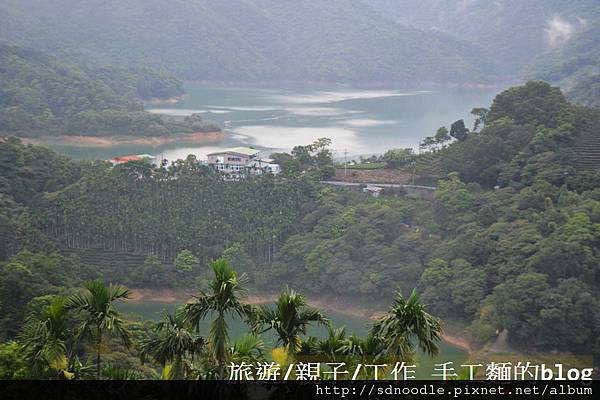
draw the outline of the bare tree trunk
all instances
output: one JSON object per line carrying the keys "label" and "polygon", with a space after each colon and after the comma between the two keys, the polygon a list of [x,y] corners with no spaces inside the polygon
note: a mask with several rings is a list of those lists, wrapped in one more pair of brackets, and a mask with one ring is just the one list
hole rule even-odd
{"label": "bare tree trunk", "polygon": [[101,335],[100,328],[98,325],[97,330],[97,339],[96,360],[96,380],[100,380],[100,372],[101,356],[100,352],[101,340]]}

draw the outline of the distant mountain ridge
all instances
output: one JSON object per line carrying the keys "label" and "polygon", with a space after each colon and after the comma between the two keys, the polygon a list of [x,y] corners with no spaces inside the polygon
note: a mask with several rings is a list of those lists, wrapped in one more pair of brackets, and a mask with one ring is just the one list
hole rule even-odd
{"label": "distant mountain ridge", "polygon": [[235,0],[221,1],[199,0],[116,0],[94,1],[58,0],[4,0],[0,6],[0,39],[11,40],[23,46],[49,51],[55,55],[82,63],[93,63],[162,68],[183,79],[194,80],[363,82],[387,82],[488,83],[493,81],[495,72],[489,54],[484,50],[465,41],[437,32],[426,32],[389,21],[360,1],[348,0],[310,0],[292,1],[270,0]]}
{"label": "distant mountain ridge", "polygon": [[600,2],[593,0],[564,1],[560,0],[456,0],[361,0],[384,17],[402,24],[446,33],[491,50],[497,61],[502,63],[510,72],[517,73],[537,56],[561,45],[578,32],[595,23],[600,17]]}
{"label": "distant mountain ridge", "polygon": [[493,53],[496,61],[505,72],[521,79],[541,79],[560,86],[570,100],[587,105],[600,105],[600,2],[596,0],[565,1],[559,0],[463,0],[459,1],[437,0],[362,0],[385,18],[409,26],[416,26],[422,29],[442,32],[488,49]]}
{"label": "distant mountain ridge", "polygon": [[541,56],[532,63],[526,72],[526,78],[541,79],[560,85],[569,100],[590,106],[600,106],[600,25],[588,28],[554,51]]}
{"label": "distant mountain ridge", "polygon": [[[542,79],[560,85],[570,99],[588,105],[600,105],[600,39],[600,2],[593,0],[564,1],[560,0],[462,0],[458,1],[434,0],[222,0],[5,0],[0,3],[0,39],[52,54],[62,60],[80,65],[102,79],[108,69],[113,77],[128,71],[128,85],[139,98],[153,97],[143,86],[149,76],[163,86],[156,97],[166,97],[182,89],[173,75],[180,79],[200,81],[261,82],[299,82],[400,84],[405,86],[431,84],[465,85],[470,84],[498,84],[526,79]],[[120,92],[122,87],[112,85],[113,90]]]}

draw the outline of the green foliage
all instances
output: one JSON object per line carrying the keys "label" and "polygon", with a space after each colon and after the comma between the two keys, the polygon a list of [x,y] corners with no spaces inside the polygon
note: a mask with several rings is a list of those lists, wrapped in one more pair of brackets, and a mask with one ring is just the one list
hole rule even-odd
{"label": "green foliage", "polygon": [[563,45],[556,48],[548,54],[538,58],[533,64],[529,66],[526,72],[528,76],[557,84],[563,88],[568,99],[588,106],[600,106],[600,73],[597,66],[600,62],[600,48],[597,38],[600,33],[600,28],[596,20],[587,24],[583,31],[578,33]]}
{"label": "green foliage", "polygon": [[460,142],[452,144],[440,152],[442,171],[446,174],[457,171],[462,179],[468,182],[476,181],[486,188],[491,188],[497,185],[517,184],[532,185],[535,179],[543,179],[558,186],[576,179],[575,170],[594,168],[593,155],[582,150],[586,140],[595,140],[594,126],[600,117],[598,111],[574,106],[568,103],[558,88],[553,87],[543,82],[527,82],[525,85],[511,88],[497,95],[489,111],[482,110],[477,112],[484,117],[485,127],[478,132],[468,135]]}
{"label": "green foliage", "polygon": [[[268,262],[272,256],[274,247],[280,244],[302,212],[302,204],[310,200],[313,194],[307,181],[295,178],[286,180],[270,175],[230,182],[221,174],[192,159],[175,163],[168,168],[152,166],[148,164],[129,163],[113,168],[103,165],[97,165],[86,172],[80,181],[55,196],[44,213],[44,225],[48,234],[59,239],[65,246],[81,249],[104,249],[121,252],[153,254],[164,260],[175,260],[180,249],[187,249],[204,262],[221,254],[224,249],[235,243],[241,244],[246,252],[257,259]],[[87,221],[83,225],[77,221]]]}
{"label": "green foliage", "polygon": [[427,313],[416,292],[414,290],[408,298],[403,297],[401,293],[397,292],[393,303],[388,312],[374,323],[371,332],[373,336],[380,339],[385,347],[387,354],[397,356],[402,360],[410,360],[414,355],[417,346],[428,355],[435,356],[439,351],[439,343],[441,339],[442,331],[441,320]]}
{"label": "green foliage", "polygon": [[122,368],[117,366],[113,364],[108,364],[103,367],[102,372],[102,376],[108,379],[113,380],[117,380],[121,381],[126,380],[136,380],[141,378],[139,374],[135,371],[128,368]]}
{"label": "green foliage", "polygon": [[175,262],[175,267],[178,272],[190,272],[193,270],[194,266],[198,264],[199,259],[192,254],[189,250],[183,248],[177,255]]}
{"label": "green foliage", "polygon": [[126,326],[125,321],[121,319],[119,313],[115,307],[115,302],[129,298],[129,290],[122,286],[111,284],[107,287],[101,281],[88,281],[84,283],[86,292],[72,295],[66,300],[65,305],[66,309],[78,311],[81,315],[81,322],[77,329],[76,339],[78,342],[86,338],[94,349],[96,354],[96,380],[100,379],[101,367],[101,360],[102,348],[104,344],[104,339],[106,335],[117,337],[122,341],[125,346],[129,346],[131,342],[131,336],[129,331]]}
{"label": "green foliage", "polygon": [[354,296],[358,291],[364,296],[392,296],[397,283],[404,290],[410,290],[415,286],[423,268],[418,253],[413,247],[430,242],[409,227],[423,212],[416,200],[383,198],[373,199],[358,193],[342,192],[323,195],[314,209],[307,213],[298,226],[299,233],[290,237],[276,255],[270,275],[279,282],[286,283],[310,293],[320,293],[325,291]]}
{"label": "green foliage", "polygon": [[522,125],[533,124],[534,126],[543,125],[550,128],[556,128],[562,115],[561,111],[569,105],[559,89],[544,82],[537,81],[529,81],[523,86],[519,86],[511,88],[496,96],[492,105],[487,114],[487,121],[490,122],[506,117],[510,118],[516,125]]}
{"label": "green foliage", "polygon": [[[513,77],[522,74],[522,68],[536,59],[538,65],[553,64],[553,58],[557,59],[557,67],[548,68],[554,71],[564,66],[565,71],[573,70],[574,65],[588,66],[593,63],[593,58],[589,57],[597,47],[597,36],[589,32],[587,40],[582,40],[579,46],[572,42],[578,41],[578,34],[583,35],[586,30],[597,26],[600,15],[596,0],[583,0],[571,2],[556,0],[499,0],[494,2],[482,1],[473,1],[461,2],[459,6],[453,2],[434,0],[369,0],[365,2],[382,15],[400,23],[422,29],[430,29],[448,33],[460,39],[489,50],[492,55],[497,72]],[[554,57],[553,53],[562,53],[564,48],[580,47],[578,51],[569,52],[567,57]],[[559,32],[556,25],[567,31]],[[548,79],[538,74],[537,79]]]}
{"label": "green foliage", "polygon": [[[450,135],[452,137],[457,140],[462,142],[466,140],[469,134],[469,130],[467,129],[465,125],[464,120],[461,119],[451,124]],[[445,138],[442,131],[442,138]],[[440,133],[439,130],[438,133]],[[438,139],[437,136],[436,139]]]}
{"label": "green foliage", "polygon": [[207,342],[212,361],[218,365],[218,375],[220,379],[224,379],[225,365],[231,355],[227,350],[229,341],[228,326],[225,317],[229,315],[236,315],[248,321],[252,319],[254,311],[252,307],[243,303],[241,298],[246,292],[247,277],[244,273],[238,277],[236,273],[225,259],[221,258],[210,262],[215,277],[210,281],[210,291],[206,293],[201,291],[193,303],[186,304],[182,311],[185,324],[191,327],[195,331],[199,330],[199,323],[212,314],[216,314],[215,319],[211,322]]}
{"label": "green foliage", "polygon": [[67,158],[59,155],[48,149],[40,146],[24,145],[15,137],[9,138],[0,138],[0,193],[6,195],[16,202],[29,205],[39,200],[45,193],[56,192],[79,179],[81,171],[79,166]]}
{"label": "green foliage", "polygon": [[[596,333],[599,328],[594,309],[600,288],[596,266],[600,262],[598,225],[600,218],[598,196],[593,173],[578,168],[572,148],[584,138],[593,138],[599,112],[568,104],[558,90],[546,84],[532,82],[499,94],[489,110],[476,110],[484,126],[471,132],[466,139],[437,150],[443,168],[448,172],[447,179],[439,180],[433,203],[405,199],[369,198],[345,192],[324,192],[299,225],[301,232],[290,237],[278,253],[272,268],[272,276],[309,292],[332,292],[339,295],[355,296],[357,289],[372,300],[387,296],[399,285],[404,291],[417,287],[431,310],[441,316],[470,323],[469,331],[476,342],[481,344],[493,340],[498,332],[508,329],[508,341],[517,348],[530,349],[589,352],[599,348]],[[558,315],[569,315],[568,322],[558,321]],[[552,332],[544,336],[534,332]]]}
{"label": "green foliage", "polygon": [[147,67],[135,67],[127,68],[111,66],[85,68],[85,70],[90,77],[94,79],[99,80],[106,84],[120,96],[126,96],[145,100],[164,99],[172,98],[181,95],[184,91],[182,82],[163,70],[157,71]]}
{"label": "green foliage", "polygon": [[[575,164],[577,144],[596,135],[597,111],[568,104],[555,89],[544,83],[530,83],[501,93],[488,112],[480,111],[485,126],[435,152],[448,177],[439,181],[433,200],[386,196],[375,198],[358,193],[321,187],[313,181],[322,177],[320,167],[332,164],[324,142],[296,148],[294,153],[280,156],[288,161],[288,170],[283,177],[267,176],[229,181],[190,158],[166,168],[143,163],[132,163],[113,168],[100,163],[82,165],[77,183],[64,180],[55,193],[42,196],[38,185],[31,191],[40,199],[31,205],[14,201],[20,188],[9,185],[0,200],[8,206],[2,212],[5,234],[15,226],[45,233],[30,243],[52,247],[53,241],[81,252],[83,261],[102,251],[144,254],[113,265],[127,279],[148,253],[171,263],[182,249],[188,249],[202,262],[213,257],[224,256],[211,267],[214,275],[187,310],[186,321],[197,327],[199,321],[213,315],[207,350],[209,361],[185,376],[222,376],[225,363],[234,357],[224,316],[230,314],[250,319],[252,310],[239,300],[245,281],[232,271],[231,264],[249,273],[260,288],[272,289],[286,283],[309,294],[329,293],[345,298],[359,294],[368,302],[380,302],[393,296],[397,289],[408,293],[415,287],[434,313],[469,324],[476,342],[492,341],[497,331],[507,330],[509,343],[521,349],[594,352],[600,348],[598,315],[600,246],[600,197],[594,172]],[[77,259],[25,251],[0,265],[0,305],[5,338],[13,338],[22,323],[27,304],[33,310],[40,310],[46,300],[33,298],[62,291],[62,286],[77,284],[77,273],[91,273],[87,266],[77,272]],[[329,342],[289,339],[295,353],[318,351],[337,357],[337,345],[349,339],[334,329]],[[272,315],[260,324],[264,330],[274,320],[286,337],[302,335],[298,329],[287,329],[282,319]],[[180,275],[168,264],[163,274]],[[20,171],[25,171],[31,160],[24,159]],[[17,152],[27,151],[15,145]]]}
{"label": "green foliage", "polygon": [[256,271],[256,265],[253,260],[240,243],[236,243],[224,250],[222,254],[222,258],[226,259],[235,271],[249,273]]}
{"label": "green foliage", "polygon": [[0,379],[6,380],[21,379],[27,379],[29,376],[27,362],[22,353],[20,344],[16,342],[7,342],[5,343],[0,343]]}
{"label": "green foliage", "polygon": [[19,340],[23,345],[24,355],[28,362],[31,373],[36,377],[42,377],[46,375],[55,377],[59,376],[58,371],[65,371],[68,365],[68,343],[73,337],[63,297],[54,298],[51,303],[39,312],[30,314],[19,336]]}
{"label": "green foliage", "polygon": [[142,265],[135,269],[134,273],[131,273],[132,279],[137,285],[155,287],[164,285],[164,268],[159,258],[154,255],[148,255]]}
{"label": "green foliage", "polygon": [[[480,48],[441,33],[402,26],[376,14],[363,2],[348,0],[304,1],[301,5],[273,0],[232,1],[224,3],[207,0],[186,1],[148,0],[109,0],[94,4],[82,3],[75,0],[58,0],[42,5],[33,0],[6,0],[0,6],[0,37],[90,65],[124,65],[137,69],[141,66],[150,66],[154,69],[166,70],[184,80],[239,81],[362,82],[371,81],[411,83],[416,81],[468,83],[491,80],[483,72],[490,57]],[[344,10],[345,18],[339,18],[340,10]]]}
{"label": "green foliage", "polygon": [[13,337],[19,330],[28,310],[27,305],[36,297],[48,294],[57,294],[63,291],[63,286],[71,286],[78,282],[76,277],[79,266],[77,259],[63,257],[56,253],[48,255],[24,251],[14,256],[10,261],[0,263],[0,338]]}
{"label": "green foliage", "polygon": [[174,315],[163,313],[163,320],[154,326],[154,330],[151,335],[140,343],[140,356],[143,362],[148,358],[161,365],[165,369],[168,365],[166,377],[169,379],[184,379],[191,371],[194,357],[198,357],[205,346],[204,338],[189,330],[184,319],[185,316],[182,309],[178,309]]}
{"label": "green foliage", "polygon": [[415,158],[412,149],[390,149],[383,154],[382,159],[386,164],[387,168],[400,168],[408,165],[414,162]]}
{"label": "green foliage", "polygon": [[330,148],[331,140],[327,138],[320,138],[311,144],[304,146],[295,146],[292,150],[291,154],[285,153],[275,153],[270,156],[281,166],[284,175],[291,176],[296,176],[299,174],[304,174],[309,178],[317,180],[324,180],[334,175],[335,171],[333,164],[333,157]]}
{"label": "green foliage", "polygon": [[215,125],[202,121],[199,116],[189,117],[181,122],[144,112],[140,98],[171,96],[181,93],[181,83],[162,73],[141,69],[133,75],[126,71],[108,67],[104,68],[89,69],[67,64],[47,55],[0,42],[0,134],[24,136],[81,135],[109,136],[122,135],[164,135],[173,133],[218,130]]}
{"label": "green foliage", "polygon": [[277,336],[277,343],[281,343],[289,355],[293,355],[297,352],[301,350],[301,340],[302,336],[307,334],[308,327],[312,324],[316,324],[329,325],[329,320],[319,310],[309,307],[304,297],[288,287],[281,292],[274,308],[263,306],[258,309],[256,313],[254,330],[263,333],[269,330],[274,330]]}

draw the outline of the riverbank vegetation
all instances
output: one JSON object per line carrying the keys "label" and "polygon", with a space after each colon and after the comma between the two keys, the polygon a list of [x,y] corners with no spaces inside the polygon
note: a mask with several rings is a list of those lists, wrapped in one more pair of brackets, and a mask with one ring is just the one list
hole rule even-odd
{"label": "riverbank vegetation", "polygon": [[[285,171],[280,175],[233,180],[206,167],[191,157],[168,166],[134,162],[112,168],[101,161],[76,163],[37,146],[24,146],[15,138],[0,141],[0,202],[1,257],[0,294],[1,336],[6,340],[15,339],[31,311],[41,306],[40,296],[63,295],[86,280],[98,279],[131,286],[200,288],[204,296],[210,296],[215,271],[205,267],[210,260],[222,257],[235,270],[246,275],[253,291],[277,291],[286,285],[309,295],[323,293],[339,297],[358,296],[374,304],[386,304],[400,292],[407,296],[414,288],[432,313],[466,327],[473,343],[482,345],[495,340],[497,331],[506,331],[508,343],[518,350],[592,353],[600,350],[599,293],[600,204],[598,162],[595,152],[600,111],[570,104],[558,89],[541,82],[531,82],[499,94],[488,109],[477,109],[478,127],[469,128],[459,122],[437,132],[444,143],[414,157],[436,157],[432,169],[441,176],[433,200],[385,194],[377,198],[344,189],[333,189],[318,182],[332,174],[333,162],[327,139],[293,149],[292,154],[278,154]],[[183,334],[180,320],[172,316],[157,334]],[[229,348],[219,343],[214,358],[222,362]],[[191,355],[187,349],[181,360],[170,360],[181,364]],[[197,331],[188,337],[191,346],[197,338]],[[155,357],[156,363],[167,364],[166,358]],[[198,309],[194,322],[206,314]]]}
{"label": "riverbank vegetation", "polygon": [[[323,313],[307,306],[303,296],[289,289],[282,291],[274,307],[255,307],[244,303],[246,284],[245,273],[238,276],[225,259],[218,259],[210,263],[212,274],[208,292],[200,291],[195,301],[178,308],[174,314],[165,313],[163,320],[143,330],[122,318],[117,308],[119,301],[126,301],[130,296],[129,289],[118,285],[105,285],[99,281],[85,281],[83,290],[69,290],[72,294],[35,297],[30,303],[31,309],[15,341],[0,345],[0,375],[5,379],[118,379],[123,380],[161,377],[165,379],[224,379],[233,375],[229,363],[263,363],[273,370],[272,359],[283,369],[292,362],[301,362],[310,357],[319,357],[323,363],[342,360],[357,363],[386,357],[408,362],[414,361],[416,347],[424,348],[430,356],[437,354],[442,331],[440,321],[426,312],[415,293],[406,299],[400,293],[396,294],[394,306],[374,324],[368,336],[364,339],[354,335],[346,337],[343,328],[335,329]],[[226,318],[238,318],[246,322],[249,331],[236,341],[230,340]],[[323,340],[309,335],[309,330],[315,323],[329,326],[329,336]],[[113,349],[118,340],[128,352],[139,355],[141,363],[128,356],[115,357]],[[260,334],[274,330],[276,348],[269,349]],[[201,332],[200,322],[212,318],[208,335]],[[324,364],[318,375],[323,378],[330,369]],[[372,372],[364,370],[362,378],[372,377]],[[107,364],[105,357],[113,361]]]}

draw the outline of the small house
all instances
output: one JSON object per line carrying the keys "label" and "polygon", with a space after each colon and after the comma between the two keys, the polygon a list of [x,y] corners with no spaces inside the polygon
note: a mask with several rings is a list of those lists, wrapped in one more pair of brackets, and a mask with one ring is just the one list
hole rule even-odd
{"label": "small house", "polygon": [[363,188],[363,193],[367,193],[374,197],[379,197],[383,190],[383,188],[377,186],[371,185],[367,185],[367,186]]}

